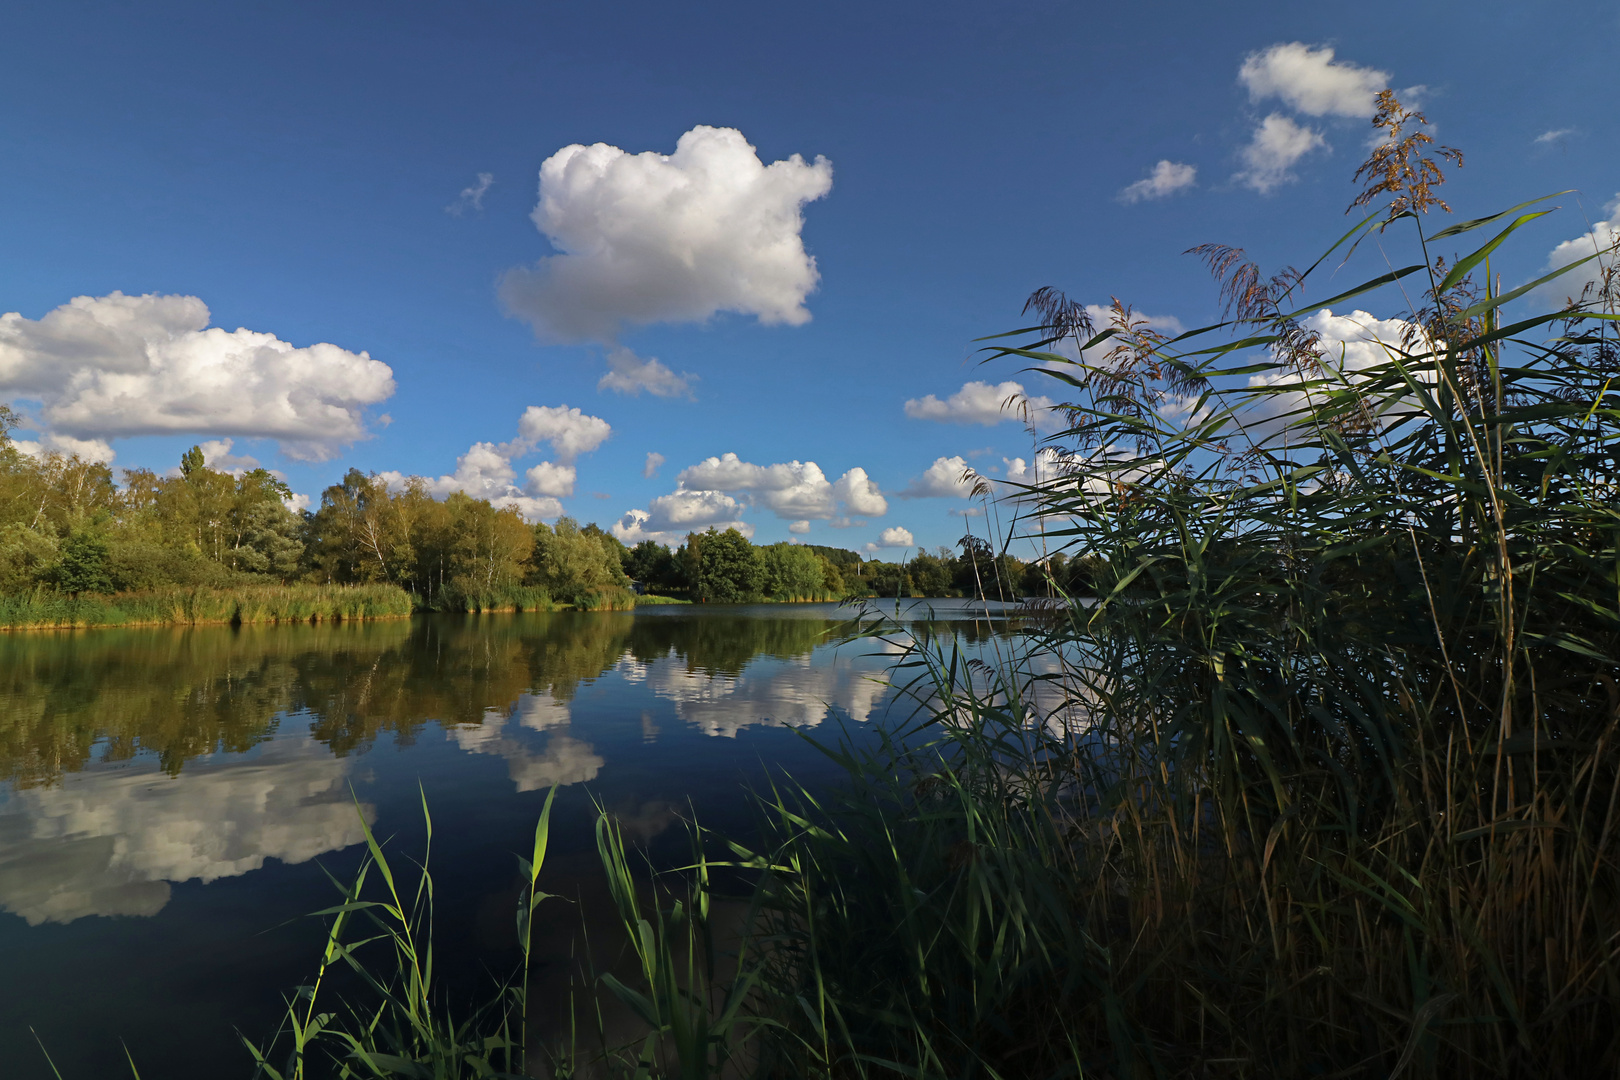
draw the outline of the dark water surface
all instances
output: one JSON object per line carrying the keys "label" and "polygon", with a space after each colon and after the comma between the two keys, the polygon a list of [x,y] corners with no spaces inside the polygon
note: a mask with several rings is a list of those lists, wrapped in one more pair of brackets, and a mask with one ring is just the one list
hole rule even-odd
{"label": "dark water surface", "polygon": [[[0,1078],[50,1077],[31,1027],[69,1080],[127,1076],[126,1043],[145,1079],[250,1076],[237,1031],[262,1041],[281,1014],[281,994],[313,973],[324,930],[301,915],[333,902],[323,868],[346,878],[359,863],[362,835],[355,804],[401,855],[422,851],[421,785],[433,815],[439,958],[448,987],[468,996],[514,960],[515,852],[526,850],[547,789],[560,784],[544,888],[581,901],[552,907],[545,956],[565,958],[598,874],[592,831],[597,799],[657,858],[677,859],[688,845],[681,817],[742,834],[752,822],[744,790],[780,768],[813,785],[834,779],[832,767],[789,726],[836,739],[842,722],[856,736],[910,711],[884,682],[897,647],[870,638],[838,643],[850,612],[830,605],[652,608],[637,612],[428,617],[366,624],[129,630],[0,635]],[[1011,625],[960,602],[936,601],[906,611],[974,642],[1001,637]]]}

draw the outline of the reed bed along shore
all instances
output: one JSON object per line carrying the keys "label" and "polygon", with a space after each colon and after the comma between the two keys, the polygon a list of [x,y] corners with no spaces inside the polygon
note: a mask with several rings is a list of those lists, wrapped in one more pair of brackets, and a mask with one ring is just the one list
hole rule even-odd
{"label": "reed bed along shore", "polygon": [[43,588],[22,595],[0,596],[0,631],[156,626],[232,625],[268,623],[301,623],[404,618],[418,612],[503,613],[562,611],[629,611],[639,606],[690,604],[688,600],[658,596],[638,596],[624,589],[599,590],[583,594],[571,604],[557,602],[544,587],[500,586],[478,590],[448,590],[427,598],[393,585],[268,584],[227,587],[183,586],[107,595],[87,594],[72,596]]}
{"label": "reed bed along shore", "polygon": [[25,595],[0,596],[0,630],[21,630],[150,626],[344,621],[409,617],[413,609],[410,594],[394,585],[324,585],[296,584],[225,587],[181,587],[106,595],[81,594],[74,597],[41,588]]}

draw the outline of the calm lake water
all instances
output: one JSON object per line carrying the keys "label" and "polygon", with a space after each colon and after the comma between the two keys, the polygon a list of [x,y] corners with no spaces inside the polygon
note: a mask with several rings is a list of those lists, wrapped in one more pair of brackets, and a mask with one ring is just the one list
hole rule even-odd
{"label": "calm lake water", "polygon": [[[811,785],[836,779],[832,767],[791,728],[859,739],[877,723],[902,720],[911,708],[884,681],[897,647],[872,638],[840,641],[850,611],[830,605],[649,608],[638,612],[429,617],[367,624],[132,630],[0,635],[0,1078],[50,1077],[31,1027],[69,1080],[126,1076],[125,1043],[146,1079],[248,1076],[252,1066],[235,1033],[265,1039],[281,1013],[281,994],[313,973],[324,930],[304,914],[328,905],[335,895],[321,868],[346,879],[364,848],[355,802],[394,851],[418,855],[424,841],[419,784],[433,813],[439,959],[449,988],[467,997],[514,961],[515,852],[526,851],[547,789],[560,784],[544,888],[578,900],[550,908],[541,985],[561,985],[582,912],[601,911],[592,827],[600,802],[658,859],[677,859],[687,846],[683,816],[742,835],[751,825],[745,790],[780,769]],[[962,602],[932,601],[903,611],[977,647],[1015,635],[1015,624]]]}

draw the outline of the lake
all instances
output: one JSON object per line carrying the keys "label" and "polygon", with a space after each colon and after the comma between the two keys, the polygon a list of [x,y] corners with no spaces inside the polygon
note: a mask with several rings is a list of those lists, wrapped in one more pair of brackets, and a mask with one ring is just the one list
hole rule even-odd
{"label": "lake", "polygon": [[[128,1076],[124,1044],[147,1079],[250,1076],[252,1066],[236,1032],[264,1042],[282,1012],[282,994],[312,975],[324,934],[320,920],[301,917],[334,901],[324,870],[346,880],[363,853],[361,813],[399,854],[423,851],[422,794],[432,814],[438,957],[450,993],[469,997],[515,961],[516,852],[527,850],[547,790],[559,787],[543,888],[576,899],[542,910],[539,985],[560,987],[581,918],[601,898],[592,830],[600,805],[657,861],[673,862],[689,849],[684,819],[745,836],[753,820],[745,792],[783,770],[811,786],[835,781],[838,772],[798,732],[860,740],[878,723],[903,720],[915,707],[885,682],[901,643],[845,634],[851,609],[813,604],[645,608],[636,612],[439,616],[367,623],[0,634],[0,1077],[51,1077],[34,1031],[68,1080]],[[1013,615],[960,601],[907,602],[898,617],[982,648],[1017,636]]]}

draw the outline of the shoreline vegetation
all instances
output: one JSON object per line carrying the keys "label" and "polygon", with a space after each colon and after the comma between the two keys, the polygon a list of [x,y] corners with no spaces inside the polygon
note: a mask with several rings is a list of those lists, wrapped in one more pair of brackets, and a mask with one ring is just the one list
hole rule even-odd
{"label": "shoreline vegetation", "polygon": [[[425,976],[433,894],[423,859],[415,885],[396,883],[379,843],[329,913],[325,965],[353,967],[369,990],[340,1008],[308,991],[267,1044],[247,1044],[267,1080],[340,1076],[910,1077],[1462,1080],[1611,1077],[1620,1065],[1620,398],[1620,244],[1595,248],[1596,282],[1562,307],[1503,318],[1503,307],[1558,274],[1504,293],[1486,258],[1541,213],[1526,206],[1432,230],[1442,163],[1461,165],[1460,152],[1430,145],[1424,119],[1383,91],[1354,210],[1367,214],[1309,269],[1266,276],[1235,247],[1203,246],[1230,320],[1167,338],[1116,301],[1105,326],[1053,288],[1029,298],[1040,321],[989,352],[1052,374],[1069,396],[1045,477],[1018,494],[1026,532],[1059,539],[1093,558],[1095,602],[1068,602],[1022,657],[966,660],[954,640],[887,623],[901,654],[891,681],[918,709],[872,744],[819,744],[844,775],[829,791],[781,782],[753,796],[761,830],[749,843],[692,828],[692,856],[646,885],[648,867],[600,805],[596,846],[627,941],[621,965],[584,969],[575,1000],[552,1003],[575,1034],[546,1047],[529,1041],[528,938],[549,826],[549,799],[519,881],[519,957],[483,1007],[453,1015]],[[1312,315],[1406,280],[1405,332],[1352,358],[1313,329]],[[1336,263],[1365,248],[1412,263],[1345,291]],[[646,1025],[630,1041],[609,1041],[601,1001],[616,1000]],[[1333,299],[1306,303],[1321,266]]]}
{"label": "shoreline vegetation", "polygon": [[127,468],[117,482],[110,466],[69,453],[24,454],[10,437],[18,416],[0,404],[0,629],[302,621],[401,617],[413,611],[464,612],[633,609],[637,604],[803,602],[984,595],[1011,600],[1033,592],[1086,591],[1097,568],[1095,561],[1057,556],[1028,565],[970,534],[955,548],[920,551],[900,563],[864,558],[850,550],[796,543],[756,545],[735,529],[690,532],[675,548],[649,539],[628,548],[610,532],[563,516],[553,524],[526,522],[515,509],[458,492],[436,499],[417,476],[390,487],[381,477],[354,470],[323,492],[319,508],[299,510],[287,484],[267,469],[222,471],[209,466],[199,446],[187,451],[171,474]]}

